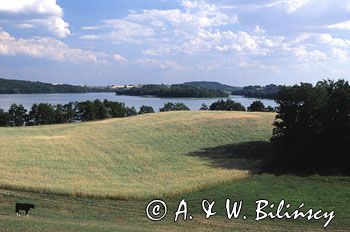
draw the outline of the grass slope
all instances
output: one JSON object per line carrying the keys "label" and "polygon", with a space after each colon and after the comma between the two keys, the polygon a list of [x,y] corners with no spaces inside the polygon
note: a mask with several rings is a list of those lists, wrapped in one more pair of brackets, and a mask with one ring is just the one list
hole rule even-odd
{"label": "grass slope", "polygon": [[234,167],[226,167],[223,162],[213,161],[212,157],[203,157],[191,154],[209,148],[245,142],[266,140],[270,139],[274,114],[264,113],[220,112],[209,112],[191,111],[189,112],[169,112],[138,116],[134,117],[85,123],[19,128],[0,128],[0,187],[8,189],[19,189],[41,192],[65,194],[76,196],[86,196],[105,197],[117,199],[137,199],[151,197],[164,197],[197,190],[209,186],[248,176],[251,166],[236,160]]}

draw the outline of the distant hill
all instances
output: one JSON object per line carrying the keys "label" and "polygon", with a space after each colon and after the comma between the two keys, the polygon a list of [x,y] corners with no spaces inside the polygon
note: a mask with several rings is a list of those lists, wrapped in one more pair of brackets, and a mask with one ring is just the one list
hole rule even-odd
{"label": "distant hill", "polygon": [[54,84],[39,82],[28,81],[20,80],[4,79],[0,78],[0,94],[23,94],[46,93],[75,93],[98,92],[112,92],[113,90],[109,88],[105,87],[100,87],[80,86],[64,84]]}
{"label": "distant hill", "polygon": [[220,97],[224,98],[229,97],[230,91],[224,91],[211,88],[203,87],[194,85],[184,84],[178,84],[168,85],[160,84],[162,85],[156,84],[150,84],[137,87],[120,89],[116,89],[116,95],[143,96],[167,97],[174,98],[213,98]]}
{"label": "distant hill", "polygon": [[187,85],[188,85],[202,88],[214,90],[229,92],[242,90],[244,88],[240,87],[237,87],[231,86],[217,82],[207,81],[192,81],[190,82],[186,82],[182,84]]}

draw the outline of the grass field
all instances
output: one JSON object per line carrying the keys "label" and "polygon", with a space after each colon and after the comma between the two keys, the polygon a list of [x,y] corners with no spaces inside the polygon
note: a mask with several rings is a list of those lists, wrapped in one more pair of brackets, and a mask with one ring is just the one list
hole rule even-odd
{"label": "grass field", "polygon": [[[248,158],[267,154],[269,148],[264,142],[270,138],[274,114],[265,113],[217,112],[190,111],[160,113],[127,118],[85,123],[21,128],[0,128],[0,231],[135,231],[323,231],[324,220],[315,221],[297,220],[268,220],[255,222],[255,201],[259,199],[267,199],[275,204],[284,199],[297,208],[302,201],[307,208],[322,209],[327,211],[335,210],[336,216],[326,230],[333,231],[350,231],[350,177],[328,177],[316,176],[302,177],[285,175],[277,176],[269,174],[249,174],[259,167],[259,162]],[[149,221],[145,214],[146,205],[153,198],[162,198],[167,202],[169,211],[165,220],[158,222]],[[242,214],[247,216],[247,220],[240,219],[229,221],[225,216],[224,202],[226,198],[244,201]],[[183,197],[187,200],[193,220],[175,223],[173,218],[179,202]],[[36,209],[30,212],[30,217],[15,217],[14,202],[28,202],[36,204]],[[206,219],[200,205],[202,199],[215,200],[218,214],[209,220]]]}
{"label": "grass field", "polygon": [[[350,210],[348,206],[350,199],[350,179],[346,177],[324,177],[316,176],[306,177],[262,175],[254,175],[246,179],[231,181],[225,184],[165,199],[168,205],[169,212],[164,221],[152,222],[145,215],[145,209],[149,200],[126,201],[90,198],[68,197],[49,194],[43,194],[4,190],[0,190],[0,231],[26,231],[31,232],[44,231],[48,232],[63,231],[83,232],[88,231],[112,232],[117,231],[242,231],[350,231]],[[336,216],[326,230],[323,228],[324,220],[316,221],[307,221],[301,218],[295,221],[285,220],[267,220],[255,222],[255,207],[254,202],[258,199],[267,199],[271,202],[278,202],[283,198],[297,208],[302,200],[307,207],[312,207],[316,209],[335,210]],[[247,216],[247,220],[240,219],[231,221],[224,217],[224,201],[227,198],[244,201],[243,213]],[[174,222],[174,213],[182,197],[186,199],[189,205],[189,211],[193,217],[192,221],[185,221]],[[36,203],[36,209],[30,212],[30,217],[16,217],[14,211],[14,204],[17,201]],[[200,205],[201,199],[216,200],[216,209],[219,214],[208,220],[205,217]]]}
{"label": "grass field", "polygon": [[[33,191],[66,194],[74,196],[86,196],[105,197],[117,199],[137,199],[154,196],[159,197],[170,196],[185,192],[195,191],[204,187],[247,176],[252,164],[237,161],[235,167],[227,167],[211,157],[192,154],[209,148],[245,142],[266,140],[270,139],[274,114],[227,112],[206,112],[192,111],[190,112],[171,112],[85,123],[17,128],[0,128],[0,187],[11,189],[24,189]],[[226,164],[230,161],[225,159]]]}

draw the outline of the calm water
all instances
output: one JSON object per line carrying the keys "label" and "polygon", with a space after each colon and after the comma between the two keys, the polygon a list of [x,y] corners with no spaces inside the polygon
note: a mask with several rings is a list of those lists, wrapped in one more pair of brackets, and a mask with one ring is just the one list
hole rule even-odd
{"label": "calm water", "polygon": [[[181,102],[188,106],[192,110],[198,110],[203,102],[209,106],[209,105],[222,98],[212,98],[208,99],[198,98],[161,98],[149,97],[127,96],[118,96],[113,93],[81,93],[79,94],[0,94],[0,109],[8,110],[12,103],[21,104],[27,109],[30,109],[33,104],[38,103],[65,104],[69,102],[79,101],[93,100],[98,99],[102,100],[106,99],[112,101],[124,102],[127,107],[135,106],[138,110],[140,106],[145,105],[151,106],[157,111],[167,102]],[[239,102],[247,108],[253,101],[258,100],[262,101],[266,106],[271,106],[275,108],[276,104],[273,100],[261,99],[247,98],[240,96],[231,96],[230,98],[235,101]]]}

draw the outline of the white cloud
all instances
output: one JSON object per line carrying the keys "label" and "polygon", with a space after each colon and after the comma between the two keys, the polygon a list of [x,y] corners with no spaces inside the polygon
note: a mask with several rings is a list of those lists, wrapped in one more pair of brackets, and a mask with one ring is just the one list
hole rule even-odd
{"label": "white cloud", "polygon": [[[63,20],[63,11],[61,7],[56,3],[56,0],[0,0],[0,14],[6,14],[15,15],[18,17],[12,21],[19,21],[18,25],[31,25],[36,26],[43,27],[51,33],[59,37],[65,37],[70,34],[69,24]],[[23,27],[28,29],[30,27]]]}
{"label": "white cloud", "polygon": [[307,5],[310,1],[311,0],[277,0],[271,3],[267,4],[267,7],[271,7],[280,6],[284,8],[288,14],[291,14],[297,11],[301,8]]}
{"label": "white cloud", "polygon": [[324,33],[319,35],[319,41],[322,43],[332,46],[343,46],[347,47],[350,46],[350,40],[338,38],[334,38],[333,36],[329,34]]}
{"label": "white cloud", "polygon": [[99,39],[127,42],[139,42],[138,38],[143,38],[142,43],[149,42],[158,44],[161,40],[175,39],[177,44],[178,43],[190,42],[194,34],[212,30],[218,27],[238,23],[238,18],[236,14],[225,14],[220,8],[213,4],[209,4],[204,1],[181,1],[182,8],[178,9],[160,10],[159,9],[143,10],[139,12],[131,11],[124,19],[116,19],[104,20],[102,25],[88,26],[81,27],[82,29],[91,30],[107,29],[111,31],[107,32],[98,32],[82,35],[80,39]]}
{"label": "white cloud", "polygon": [[227,31],[229,32],[223,32],[224,39],[225,38],[228,42],[228,43],[222,46],[217,46],[218,51],[224,51],[233,49],[239,51],[247,50],[251,51],[255,51],[258,47],[258,45],[254,37],[250,36],[247,32],[241,31],[237,33],[233,33],[232,31]]}
{"label": "white cloud", "polygon": [[313,60],[324,61],[328,59],[327,55],[326,54],[322,52],[317,50],[313,50],[309,51],[307,50],[303,47],[299,47],[294,50],[295,55],[299,58],[305,60]]}
{"label": "white cloud", "polygon": [[340,23],[334,24],[327,26],[327,28],[336,29],[346,30],[350,30],[350,19],[349,21],[345,21]]}
{"label": "white cloud", "polygon": [[32,24],[26,23],[22,23],[24,24],[17,24],[17,27],[20,29],[29,29],[34,28],[36,27]]}
{"label": "white cloud", "polygon": [[113,59],[117,62],[127,62],[128,60],[126,58],[119,54],[115,54],[113,57]]}
{"label": "white cloud", "polygon": [[264,28],[263,30],[259,25],[256,25],[255,28],[254,32],[258,34],[264,34],[265,32]]}
{"label": "white cloud", "polygon": [[348,55],[348,54],[347,50],[343,50],[338,48],[332,48],[331,53],[331,54],[334,59],[343,60],[347,59]]}
{"label": "white cloud", "polygon": [[121,42],[139,43],[142,42],[138,39],[154,36],[154,32],[152,28],[148,26],[120,19],[113,19],[109,20],[103,20],[103,24],[94,26],[86,26],[81,28],[84,30],[95,31],[101,29],[108,29],[110,32],[104,32],[100,33],[98,32],[94,34],[88,34],[80,36],[80,39],[87,40],[107,40],[118,43]]}
{"label": "white cloud", "polygon": [[0,56],[28,56],[36,58],[42,58],[54,60],[61,62],[81,63],[84,62],[107,64],[112,59],[121,61],[126,58],[117,55],[113,57],[111,55],[101,52],[97,52],[68,47],[68,45],[56,39],[52,38],[19,39],[15,38],[8,33],[4,31],[0,31]]}
{"label": "white cloud", "polygon": [[137,62],[138,63],[142,65],[150,66],[154,66],[158,67],[163,70],[169,69],[172,70],[178,71],[182,71],[186,70],[186,67],[174,61],[168,60],[163,60],[147,58],[140,58],[142,59],[138,59]]}

